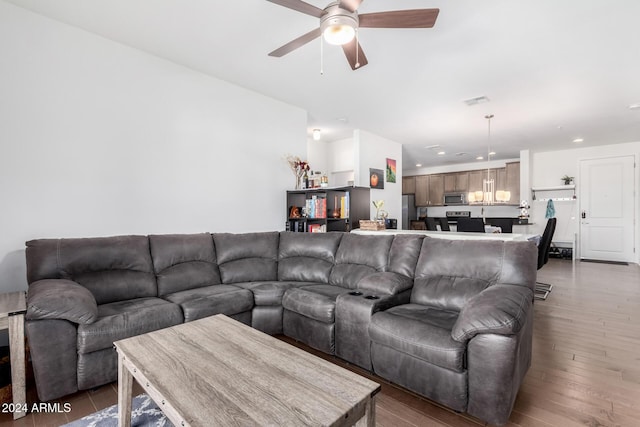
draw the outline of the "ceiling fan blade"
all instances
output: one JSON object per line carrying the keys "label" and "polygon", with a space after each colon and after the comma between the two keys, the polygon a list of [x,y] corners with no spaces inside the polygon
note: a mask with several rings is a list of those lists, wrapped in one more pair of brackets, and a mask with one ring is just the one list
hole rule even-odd
{"label": "ceiling fan blade", "polygon": [[326,13],[323,9],[318,8],[310,4],[304,2],[300,0],[266,0],[271,2],[297,11],[303,13],[319,18]]}
{"label": "ceiling fan blade", "polygon": [[281,57],[302,46],[315,39],[320,36],[321,32],[320,28],[317,28],[293,40],[268,54],[270,56],[277,57]]}
{"label": "ceiling fan blade", "polygon": [[378,28],[429,28],[433,27],[439,13],[439,9],[416,9],[412,10],[404,10],[373,13],[359,15],[359,27]]}
{"label": "ceiling fan blade", "polygon": [[359,69],[368,64],[367,59],[360,45],[355,38],[353,40],[343,45],[342,46],[344,53],[353,71]]}
{"label": "ceiling fan blade", "polygon": [[339,6],[340,8],[345,9],[351,12],[355,12],[358,8],[359,7],[363,0],[341,0]]}

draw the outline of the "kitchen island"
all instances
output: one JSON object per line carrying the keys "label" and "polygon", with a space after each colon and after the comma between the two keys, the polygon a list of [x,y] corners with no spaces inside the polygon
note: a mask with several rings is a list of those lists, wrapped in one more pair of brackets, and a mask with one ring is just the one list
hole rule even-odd
{"label": "kitchen island", "polygon": [[456,240],[489,240],[518,241],[529,240],[538,243],[541,235],[535,234],[505,233],[489,233],[467,232],[428,231],[424,230],[404,230],[390,229],[375,231],[369,230],[353,229],[351,233],[368,235],[393,234],[421,234],[429,237]]}

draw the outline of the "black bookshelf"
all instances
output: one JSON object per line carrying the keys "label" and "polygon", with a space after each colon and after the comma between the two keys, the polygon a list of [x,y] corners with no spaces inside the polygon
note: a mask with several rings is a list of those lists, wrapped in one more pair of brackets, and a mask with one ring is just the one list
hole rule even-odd
{"label": "black bookshelf", "polygon": [[[336,188],[322,188],[291,190],[286,192],[286,219],[285,227],[286,231],[301,232],[316,231],[320,232],[339,231],[350,231],[359,227],[360,219],[370,219],[370,189],[366,187],[338,187]],[[331,217],[337,206],[340,210],[340,218]],[[297,208],[298,217],[292,216]]]}

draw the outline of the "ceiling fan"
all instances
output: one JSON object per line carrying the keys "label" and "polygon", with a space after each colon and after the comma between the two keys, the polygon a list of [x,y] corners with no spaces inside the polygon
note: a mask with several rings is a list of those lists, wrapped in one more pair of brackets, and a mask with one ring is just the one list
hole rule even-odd
{"label": "ceiling fan", "polygon": [[352,69],[356,70],[366,65],[368,61],[356,37],[357,28],[433,28],[440,9],[422,9],[404,10],[370,13],[359,15],[357,10],[363,0],[347,0],[333,1],[323,9],[317,7],[300,0],[266,0],[274,3],[320,19],[320,26],[273,51],[268,56],[281,57],[317,38],[322,35],[328,43],[341,46]]}

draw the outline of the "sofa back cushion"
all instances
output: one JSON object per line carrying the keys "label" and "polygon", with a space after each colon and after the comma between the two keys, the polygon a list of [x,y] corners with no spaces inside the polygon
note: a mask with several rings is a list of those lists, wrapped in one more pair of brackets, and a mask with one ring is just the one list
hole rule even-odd
{"label": "sofa back cushion", "polygon": [[339,245],[336,257],[336,261],[330,276],[330,284],[346,288],[355,289],[358,283],[362,278],[375,272],[386,271],[388,263],[389,252],[394,236],[392,235],[364,235],[345,233],[342,238]]}
{"label": "sofa back cushion", "polygon": [[424,236],[416,234],[399,234],[394,237],[389,253],[388,270],[395,273],[408,277],[413,278],[415,273],[415,268],[419,257]]}
{"label": "sofa back cushion", "polygon": [[226,284],[233,283],[259,281],[277,281],[277,267],[279,232],[260,232],[239,234],[219,233],[213,234],[215,249],[222,282]]}
{"label": "sofa back cushion", "polygon": [[184,290],[202,287],[221,283],[220,273],[216,261],[215,251],[211,234],[207,233],[189,234],[155,235],[148,236],[154,269],[156,275],[159,295],[165,295]]}
{"label": "sofa back cushion", "polygon": [[536,249],[534,243],[525,241],[463,240],[453,240],[425,237],[415,271],[414,285],[410,302],[451,310],[460,311],[469,299],[488,287],[498,283],[534,287],[536,272]]}
{"label": "sofa back cushion", "polygon": [[43,279],[65,279],[74,281],[89,289],[96,299],[97,304],[102,304],[136,298],[157,296],[157,288],[149,248],[148,238],[144,236],[116,236],[112,237],[57,239],[45,239],[33,240],[26,243],[27,277],[29,283]]}
{"label": "sofa back cushion", "polygon": [[331,271],[335,262],[336,253],[343,233],[312,233],[280,232],[278,264],[278,281],[294,281],[328,283]]}

